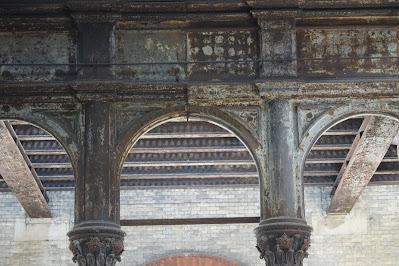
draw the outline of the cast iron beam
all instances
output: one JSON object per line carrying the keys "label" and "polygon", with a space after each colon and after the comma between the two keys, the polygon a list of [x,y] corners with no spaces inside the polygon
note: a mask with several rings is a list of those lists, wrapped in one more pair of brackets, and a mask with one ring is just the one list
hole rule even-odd
{"label": "cast iron beam", "polygon": [[52,216],[46,200],[39,186],[25,160],[23,155],[14,140],[9,130],[4,122],[0,120],[0,173],[10,189],[15,193],[17,198],[30,217],[35,218],[48,218]]}
{"label": "cast iron beam", "polygon": [[384,157],[399,129],[399,122],[396,121],[390,118],[382,117],[371,117],[368,122],[363,132],[351,154],[350,161],[343,172],[336,190],[333,196],[328,212],[331,213],[347,213],[351,210],[364,189],[370,181]]}

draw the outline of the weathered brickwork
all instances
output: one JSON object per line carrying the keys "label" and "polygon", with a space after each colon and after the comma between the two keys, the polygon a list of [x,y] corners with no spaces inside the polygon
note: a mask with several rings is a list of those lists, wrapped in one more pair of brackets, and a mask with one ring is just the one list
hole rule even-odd
{"label": "weathered brickwork", "polygon": [[[331,188],[327,186],[309,186],[305,188],[306,211],[307,219],[314,229],[309,257],[304,264],[308,266],[353,266],[396,265],[396,259],[399,255],[397,243],[399,239],[399,203],[399,187],[394,185],[368,186],[350,214],[346,216],[326,216],[325,211],[329,205]],[[122,227],[127,234],[125,242],[126,250],[123,254],[123,259],[120,265],[138,266],[168,256],[182,254],[205,254],[223,257],[244,266],[261,266],[265,263],[258,259],[258,254],[254,247],[256,240],[253,236],[253,230],[257,224],[231,224],[225,225],[146,226],[136,227]],[[0,234],[0,264],[18,266],[33,265],[74,265],[71,261],[66,233],[73,225],[73,192],[69,191],[48,192],[53,218],[33,220],[26,218],[25,213],[12,193],[0,193],[0,224],[3,228]],[[207,217],[259,216],[259,193],[257,186],[219,188],[203,187],[183,189],[175,188],[165,188],[121,190],[121,219]]]}

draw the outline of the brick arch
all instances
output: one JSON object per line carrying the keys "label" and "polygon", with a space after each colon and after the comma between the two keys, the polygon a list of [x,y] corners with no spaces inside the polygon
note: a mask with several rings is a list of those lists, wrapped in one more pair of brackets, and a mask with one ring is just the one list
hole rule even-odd
{"label": "brick arch", "polygon": [[231,262],[225,259],[218,257],[214,256],[202,255],[178,255],[174,256],[166,257],[160,260],[146,264],[146,266],[239,266],[239,263]]}

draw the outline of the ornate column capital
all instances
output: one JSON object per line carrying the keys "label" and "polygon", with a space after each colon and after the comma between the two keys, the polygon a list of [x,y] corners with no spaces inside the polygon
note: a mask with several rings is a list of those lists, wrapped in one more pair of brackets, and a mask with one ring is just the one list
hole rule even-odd
{"label": "ornate column capital", "polygon": [[288,217],[275,217],[261,221],[259,225],[255,230],[257,241],[257,246],[256,246],[260,253],[260,258],[265,260],[266,266],[302,266],[303,260],[308,255],[307,251],[310,245],[310,236],[312,229],[311,227],[307,225],[305,221],[301,219]]}
{"label": "ornate column capital", "polygon": [[116,262],[121,261],[120,256],[124,250],[123,240],[125,234],[117,224],[105,222],[88,221],[90,222],[83,222],[75,226],[73,230],[67,234],[70,239],[70,243],[69,247],[73,254],[73,258],[72,260],[80,266],[114,266]]}

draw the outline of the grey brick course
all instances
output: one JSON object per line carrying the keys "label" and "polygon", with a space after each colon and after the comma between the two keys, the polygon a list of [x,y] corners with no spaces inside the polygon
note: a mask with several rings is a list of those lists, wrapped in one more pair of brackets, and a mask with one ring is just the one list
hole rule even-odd
{"label": "grey brick course", "polygon": [[[368,186],[350,214],[345,216],[327,216],[325,212],[329,205],[331,188],[327,186],[309,186],[305,188],[305,200],[307,220],[314,228],[309,258],[304,263],[308,266],[353,266],[398,265],[399,251],[399,186],[391,185]],[[121,265],[140,266],[157,259],[175,254],[205,254],[219,256],[235,261],[244,266],[256,266],[265,265],[259,259],[255,246],[255,239],[253,231],[257,224],[228,224],[224,225],[147,226],[122,228],[127,234],[125,242],[126,249]],[[53,215],[51,220],[32,220],[27,217],[13,194],[8,192],[0,193],[0,265],[14,266],[73,265],[68,247],[68,240],[64,233],[73,227],[73,204],[74,196],[72,191],[54,191],[49,193],[50,200],[49,204]],[[163,188],[121,190],[121,219],[185,218],[255,216],[259,216],[259,188],[254,186],[221,187]]]}

